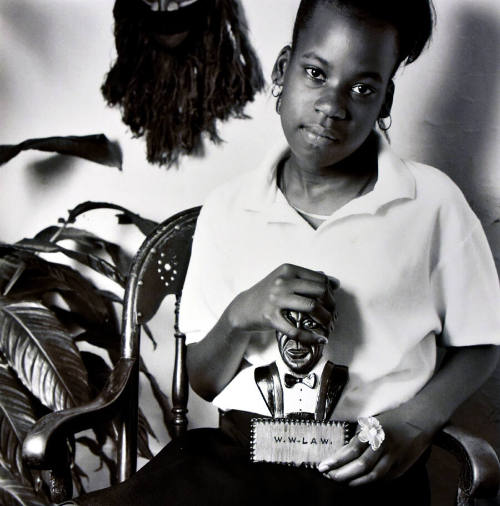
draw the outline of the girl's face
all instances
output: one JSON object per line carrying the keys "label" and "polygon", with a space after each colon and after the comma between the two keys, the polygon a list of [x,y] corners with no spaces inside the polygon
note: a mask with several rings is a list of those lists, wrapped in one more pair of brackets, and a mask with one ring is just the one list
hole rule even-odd
{"label": "girl's face", "polygon": [[385,105],[385,113],[389,109],[392,98],[392,86],[389,86],[397,58],[397,44],[396,31],[388,25],[379,25],[362,20],[336,7],[320,4],[301,32],[295,48],[285,47],[279,55],[273,73],[273,80],[283,85],[280,109],[282,126],[292,152],[292,157],[299,167],[310,170],[317,170],[338,163],[356,151],[367,138]]}

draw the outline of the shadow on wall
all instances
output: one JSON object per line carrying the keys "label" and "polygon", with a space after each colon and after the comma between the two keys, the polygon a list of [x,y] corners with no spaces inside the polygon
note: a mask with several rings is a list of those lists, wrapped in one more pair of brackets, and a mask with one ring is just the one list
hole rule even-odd
{"label": "shadow on wall", "polygon": [[[488,183],[494,181],[494,167],[487,155],[496,148],[497,134],[495,127],[499,82],[498,62],[500,58],[500,26],[494,16],[471,5],[457,7],[454,21],[449,22],[452,32],[451,51],[437,79],[437,86],[431,93],[432,98],[422,112],[424,128],[417,144],[425,148],[428,163],[441,168],[454,179],[464,192],[469,202],[482,221],[494,252],[500,244],[500,197]],[[489,441],[500,456],[500,364],[494,374],[480,390],[456,412],[453,418],[455,422]],[[431,462],[431,472],[451,479],[456,472],[442,456],[435,454]],[[453,497],[446,497],[439,486],[434,491],[433,505],[453,504]],[[492,502],[480,502],[486,505]],[[499,264],[497,252],[497,269]]]}
{"label": "shadow on wall", "polygon": [[[22,0],[12,1],[0,4],[0,26],[8,27],[7,33],[10,37],[19,42],[20,47],[35,58],[35,61],[42,63],[47,72],[53,71],[49,38],[44,35],[45,26],[50,26],[50,12],[47,7],[37,6],[35,2],[28,3]],[[12,85],[11,75],[21,72],[8,67],[8,61],[0,66],[0,104],[4,101],[5,105],[18,92]],[[0,129],[11,123],[4,116]],[[9,41],[4,32],[2,42],[8,45]],[[11,109],[2,107],[3,111]],[[2,135],[5,142],[6,136]]]}
{"label": "shadow on wall", "polygon": [[449,59],[443,65],[436,87],[431,94],[432,98],[423,110],[422,115],[425,128],[419,143],[426,148],[429,163],[446,170],[463,190],[472,206],[482,219],[486,219],[485,225],[489,225],[497,216],[491,216],[491,210],[498,202],[484,202],[485,192],[485,182],[488,178],[487,171],[494,167],[488,167],[487,154],[496,145],[494,125],[499,83],[498,62],[500,58],[500,27],[494,16],[480,8],[475,8],[471,5],[457,7],[454,21],[449,21],[451,32]]}
{"label": "shadow on wall", "polygon": [[77,161],[75,157],[58,154],[55,154],[48,157],[44,157],[29,164],[28,169],[30,171],[30,175],[37,185],[41,185],[50,184],[51,182],[58,181],[64,176],[70,173],[73,169]]}
{"label": "shadow on wall", "polygon": [[45,64],[50,65],[52,49],[48,38],[44,36],[46,27],[50,25],[51,8],[43,5],[38,5],[34,2],[24,0],[12,1],[7,2],[2,6],[1,13],[6,25],[14,36],[22,42],[24,47],[37,56]]}

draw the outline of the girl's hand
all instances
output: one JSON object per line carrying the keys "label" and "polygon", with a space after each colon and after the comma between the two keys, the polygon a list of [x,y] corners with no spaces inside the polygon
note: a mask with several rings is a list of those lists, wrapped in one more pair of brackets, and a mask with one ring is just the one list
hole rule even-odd
{"label": "girl's hand", "polygon": [[397,478],[410,468],[430,445],[434,434],[438,428],[430,429],[423,429],[411,424],[397,409],[392,410],[377,416],[385,433],[385,439],[379,449],[375,451],[366,443],[360,442],[356,434],[349,443],[340,449],[330,458],[326,459],[318,465],[318,469],[326,477],[336,481],[346,483],[350,486],[364,485],[377,480]]}
{"label": "girl's hand", "polygon": [[[323,273],[290,264],[283,264],[254,286],[238,295],[229,306],[231,324],[235,328],[242,330],[276,330],[304,342],[325,342],[332,324],[335,311],[334,290],[338,288],[339,282],[335,279],[327,276]],[[287,310],[308,313],[322,328],[314,331],[306,331],[293,327],[283,314]]]}

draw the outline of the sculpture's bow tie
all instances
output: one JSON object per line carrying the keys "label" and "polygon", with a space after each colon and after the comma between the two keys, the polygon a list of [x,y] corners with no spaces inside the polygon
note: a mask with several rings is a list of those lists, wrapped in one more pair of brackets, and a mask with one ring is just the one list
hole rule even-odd
{"label": "sculpture's bow tie", "polygon": [[298,383],[302,383],[312,389],[316,387],[317,377],[315,373],[311,373],[307,376],[303,378],[295,376],[291,374],[286,373],[284,376],[284,380],[286,388],[290,388]]}

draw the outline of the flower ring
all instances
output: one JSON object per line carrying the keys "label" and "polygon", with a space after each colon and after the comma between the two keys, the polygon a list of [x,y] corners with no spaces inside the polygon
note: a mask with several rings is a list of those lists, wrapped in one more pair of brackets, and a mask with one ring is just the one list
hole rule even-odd
{"label": "flower ring", "polygon": [[365,418],[359,418],[358,423],[361,429],[357,435],[359,440],[364,443],[369,443],[373,451],[376,451],[381,445],[385,438],[385,433],[378,419],[372,416]]}

